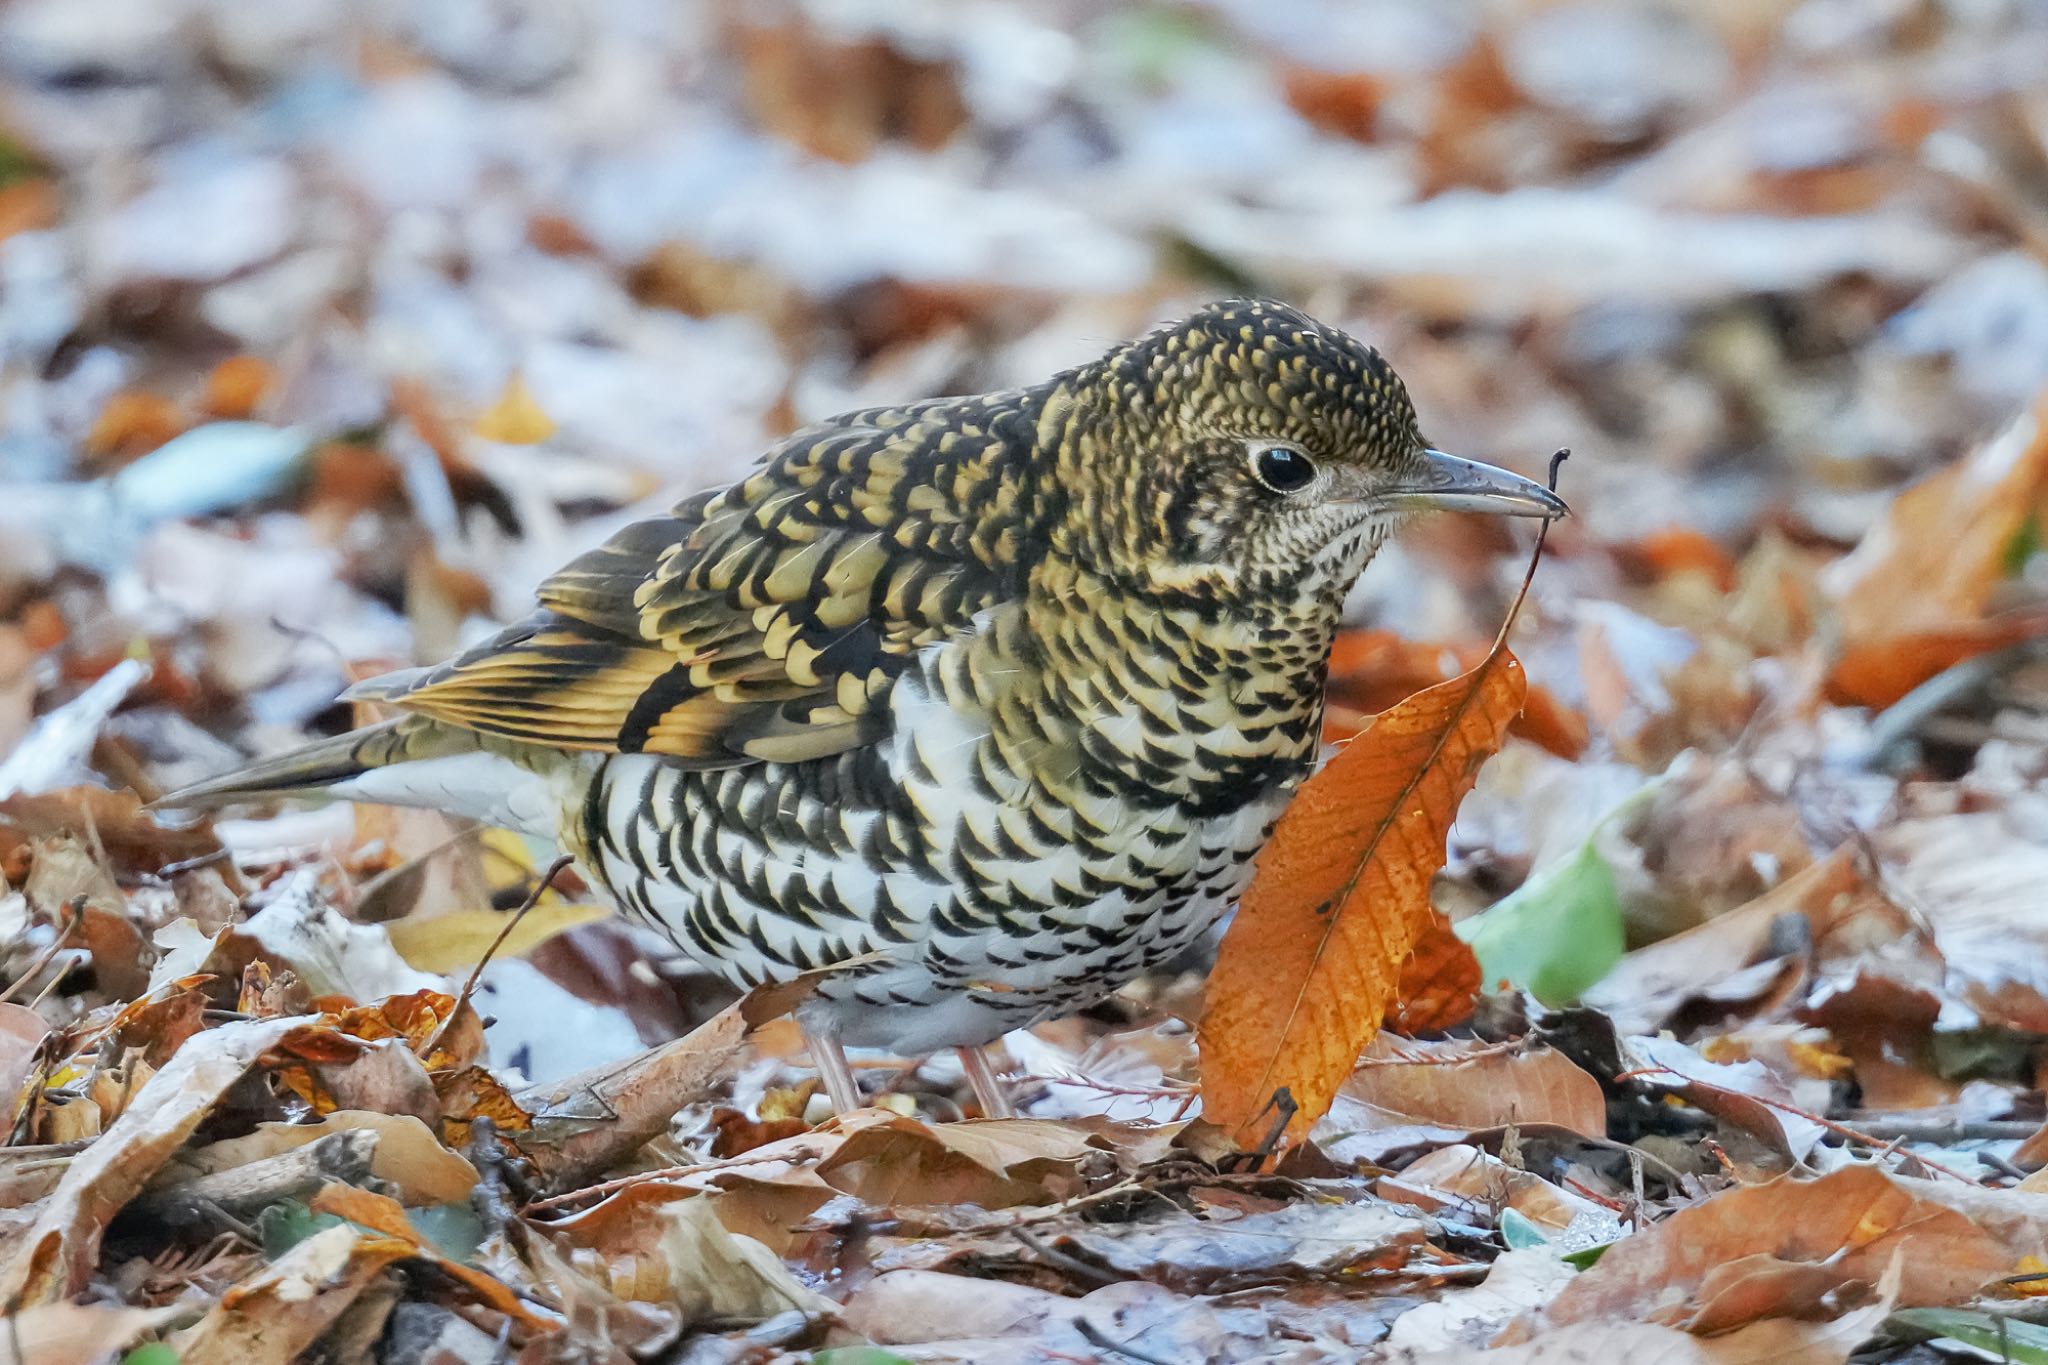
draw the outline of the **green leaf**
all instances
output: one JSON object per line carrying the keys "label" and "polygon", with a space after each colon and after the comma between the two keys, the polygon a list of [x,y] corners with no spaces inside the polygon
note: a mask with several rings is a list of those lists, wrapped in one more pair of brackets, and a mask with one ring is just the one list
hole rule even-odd
{"label": "green leaf", "polygon": [[1623,915],[1613,871],[1597,847],[1598,829],[1575,853],[1535,873],[1521,887],[1485,911],[1455,925],[1456,932],[1472,947],[1489,989],[1503,980],[1554,1007],[1571,1003],[1610,971],[1625,952]]}
{"label": "green leaf", "polygon": [[1549,1245],[1548,1238],[1535,1223],[1517,1210],[1510,1207],[1502,1210],[1498,1228],[1505,1246],[1509,1251]]}
{"label": "green leaf", "polygon": [[180,1357],[176,1350],[162,1343],[149,1343],[137,1347],[125,1354],[122,1359],[122,1365],[179,1365]]}
{"label": "green leaf", "polygon": [[813,1365],[915,1365],[907,1358],[880,1348],[869,1346],[853,1346],[826,1349],[814,1353],[811,1358]]}
{"label": "green leaf", "polygon": [[1922,1308],[1895,1311],[1887,1320],[1886,1328],[1907,1328],[1914,1334],[1950,1339],[2018,1365],[2048,1365],[2048,1328],[2013,1317],[1966,1310]]}
{"label": "green leaf", "polygon": [[274,1258],[316,1233],[341,1224],[345,1221],[331,1214],[316,1214],[303,1201],[289,1200],[270,1205],[256,1219],[256,1229],[262,1241],[265,1253]]}
{"label": "green leaf", "polygon": [[468,1203],[448,1203],[408,1211],[408,1221],[433,1247],[450,1260],[467,1263],[473,1259],[484,1239],[486,1231],[481,1219]]}
{"label": "green leaf", "polygon": [[1585,1270],[1598,1262],[1615,1243],[1610,1242],[1598,1244],[1561,1255],[1561,1260],[1579,1270]]}

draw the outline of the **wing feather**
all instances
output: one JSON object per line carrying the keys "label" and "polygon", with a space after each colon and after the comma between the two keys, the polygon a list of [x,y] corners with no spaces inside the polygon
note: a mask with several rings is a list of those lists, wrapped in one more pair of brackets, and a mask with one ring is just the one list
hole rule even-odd
{"label": "wing feather", "polygon": [[[983,481],[1013,482],[1025,475],[1029,425],[991,419],[999,398],[955,400],[860,414],[790,437],[736,486],[687,499],[666,516],[632,524],[563,568],[538,589],[539,611],[441,666],[371,680],[354,691],[464,728],[537,744],[601,752],[648,752],[704,767],[822,758],[874,740],[886,727],[885,697],[923,646],[972,629],[974,615],[1020,589],[1015,536],[972,535],[970,505],[1012,506],[1015,491],[990,493]],[[977,440],[959,439],[960,413],[973,414]]]}

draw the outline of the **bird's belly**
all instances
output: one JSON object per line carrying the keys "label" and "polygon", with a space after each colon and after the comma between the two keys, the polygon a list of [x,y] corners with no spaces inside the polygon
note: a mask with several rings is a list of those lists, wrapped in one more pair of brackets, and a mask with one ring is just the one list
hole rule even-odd
{"label": "bird's belly", "polygon": [[805,1015],[852,1045],[890,1047],[908,1054],[988,1041],[1011,1029],[1083,1009],[1190,946],[1233,904],[1286,793],[1273,793],[1219,817],[1189,818],[1176,808],[1128,813],[1108,830],[1090,826],[1080,838],[1058,838],[1072,814],[1028,807],[1042,792],[989,793],[948,765],[944,732],[926,726],[926,758],[902,770],[887,748],[799,765],[768,765],[718,772],[687,772],[639,755],[608,760],[588,808],[587,853],[621,905],[738,987],[844,963],[847,969],[824,977]]}

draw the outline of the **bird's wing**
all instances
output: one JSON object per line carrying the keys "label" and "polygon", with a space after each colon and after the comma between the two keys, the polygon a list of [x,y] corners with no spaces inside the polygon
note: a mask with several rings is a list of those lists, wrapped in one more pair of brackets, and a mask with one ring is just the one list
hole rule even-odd
{"label": "bird's wing", "polygon": [[971,628],[974,615],[1017,590],[1015,517],[1029,428],[988,399],[862,413],[786,439],[740,484],[686,501],[666,517],[635,523],[562,569],[539,588],[540,611],[444,665],[372,681],[353,691],[473,730],[537,744],[601,752],[648,752],[707,767],[824,757],[870,741],[886,730],[885,696],[921,647]]}

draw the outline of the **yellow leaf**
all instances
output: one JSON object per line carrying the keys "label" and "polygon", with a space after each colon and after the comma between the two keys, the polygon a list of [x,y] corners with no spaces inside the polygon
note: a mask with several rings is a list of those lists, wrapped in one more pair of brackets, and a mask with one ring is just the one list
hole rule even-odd
{"label": "yellow leaf", "polygon": [[1323,1115],[1397,994],[1404,963],[1435,918],[1428,886],[1444,863],[1447,832],[1483,761],[1498,750],[1526,695],[1525,674],[1511,653],[1500,647],[1469,672],[1416,694],[1385,712],[1301,789],[1278,823],[1220,951],[1199,1032],[1205,1118],[1248,1144],[1257,1142],[1272,1120],[1274,1095],[1285,1088],[1297,1109],[1287,1131],[1297,1139]]}
{"label": "yellow leaf", "polygon": [[[484,909],[462,909],[417,920],[405,919],[387,924],[391,944],[414,969],[434,973],[445,973],[475,965],[505,928],[510,913]],[[611,912],[603,904],[541,904],[525,914],[496,952],[495,958],[521,957],[559,934],[606,917]]]}
{"label": "yellow leaf", "polygon": [[541,407],[516,370],[508,379],[504,389],[491,407],[477,417],[472,428],[475,434],[484,439],[506,444],[539,444],[555,434],[556,425]]}

